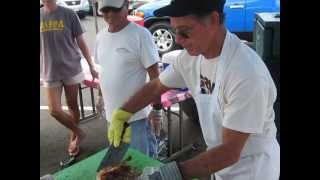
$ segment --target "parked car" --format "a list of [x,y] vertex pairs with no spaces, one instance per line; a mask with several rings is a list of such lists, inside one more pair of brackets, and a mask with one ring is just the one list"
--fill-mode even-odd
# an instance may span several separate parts
[[[226,0],[224,11],[226,15],[225,22],[226,27],[232,32],[238,35],[242,40],[252,41],[252,36],[254,27],[255,13],[264,12],[280,12],[280,0]],[[155,17],[154,11],[169,4],[172,0],[155,0],[151,2],[146,4],[145,4],[134,10],[133,14],[144,18],[144,26],[149,29],[153,36],[156,44],[161,55],[172,50],[179,48],[175,41],[175,35],[173,30],[170,26],[170,21],[169,17]]]
[[150,2],[155,1],[153,0],[129,0],[129,14],[132,14],[134,10],[143,5]]
[[[129,0],[129,14],[132,14],[133,10],[134,10],[144,4],[154,1],[155,0]],[[94,15],[93,14],[93,6],[92,2],[95,3],[96,10],[96,14],[99,16],[102,16],[102,14],[99,10],[101,5],[102,0],[89,0],[90,4],[90,14]]]
[[90,10],[89,1],[87,0],[57,0],[57,5],[58,5],[69,8],[75,11],[78,15],[80,19],[81,19],[85,18],[88,14]]

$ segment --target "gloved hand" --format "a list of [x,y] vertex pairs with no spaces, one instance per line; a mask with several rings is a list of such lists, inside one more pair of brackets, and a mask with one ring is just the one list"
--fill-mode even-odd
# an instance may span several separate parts
[[177,164],[178,163],[174,161],[169,163],[168,163],[159,167],[148,167],[144,168],[142,175],[141,174],[138,178],[138,180],[183,180],[182,175]]
[[149,118],[150,126],[153,134],[154,133],[158,138],[160,135],[160,131],[162,127],[163,115],[162,116],[163,112],[162,110],[155,110],[153,109],[149,114]]
[[124,134],[123,139],[121,139],[122,132],[124,127],[124,123],[128,121],[131,117],[133,114],[120,109],[116,110],[112,113],[112,118],[110,127],[108,130],[108,138],[110,145],[114,145],[112,146],[117,147],[120,145],[121,140],[126,143],[129,143],[131,138],[131,128],[130,126],[125,129],[125,133]]

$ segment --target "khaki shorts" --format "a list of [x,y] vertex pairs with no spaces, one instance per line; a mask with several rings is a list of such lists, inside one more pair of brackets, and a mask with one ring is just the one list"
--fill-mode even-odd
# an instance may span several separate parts
[[43,81],[43,87],[47,87],[49,88],[56,87],[60,87],[64,85],[75,85],[81,83],[85,78],[84,74],[85,73],[81,72],[80,73],[68,79],[56,81]]

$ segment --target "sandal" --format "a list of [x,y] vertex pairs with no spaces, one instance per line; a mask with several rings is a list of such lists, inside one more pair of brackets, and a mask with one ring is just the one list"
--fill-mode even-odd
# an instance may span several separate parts
[[69,146],[68,152],[69,156],[77,156],[78,155],[80,151],[80,147],[79,144],[74,146],[76,147],[74,148],[72,148],[72,146],[74,143],[74,141],[70,143]]
[[80,133],[79,137],[75,137],[75,139],[70,138],[70,141],[68,150],[69,156],[77,156],[79,154],[80,150],[80,141],[82,141],[86,136],[86,134],[82,131],[80,131]]

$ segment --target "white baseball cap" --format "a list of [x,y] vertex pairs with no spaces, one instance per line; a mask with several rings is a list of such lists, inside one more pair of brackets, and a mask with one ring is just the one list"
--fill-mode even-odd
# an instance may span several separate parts
[[126,0],[102,0],[102,5],[101,3],[100,12],[101,10],[102,9],[106,7],[122,8],[120,7],[122,7],[125,1]]

